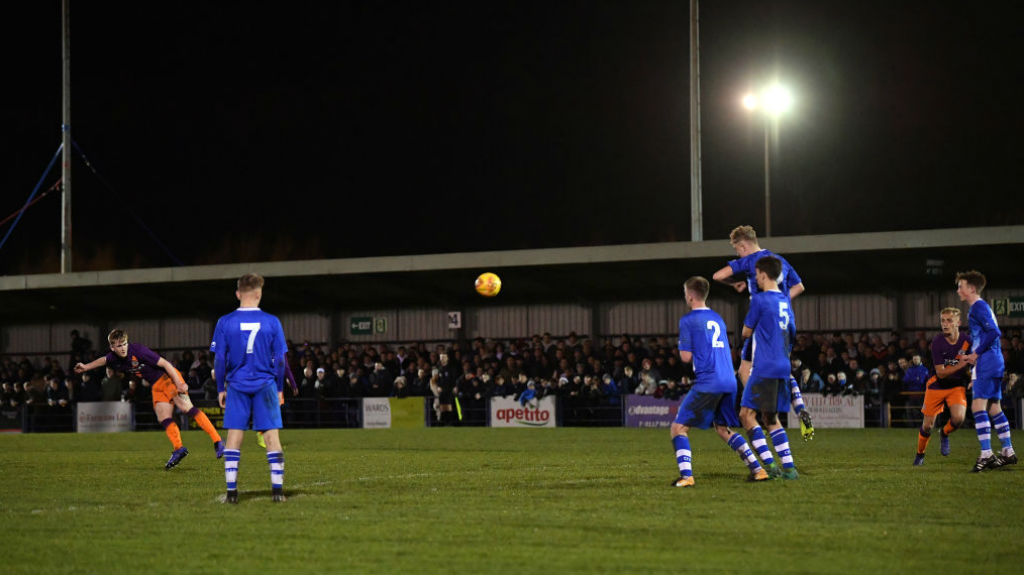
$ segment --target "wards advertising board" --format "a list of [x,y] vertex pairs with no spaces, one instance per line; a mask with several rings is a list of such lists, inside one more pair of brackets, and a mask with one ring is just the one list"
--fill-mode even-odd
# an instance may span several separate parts
[[556,427],[556,408],[555,399],[549,396],[536,400],[532,400],[522,405],[511,396],[501,397],[491,397],[490,410],[490,426],[495,427],[522,427],[527,428]]
[[362,398],[363,428],[391,428],[391,410],[389,398]]

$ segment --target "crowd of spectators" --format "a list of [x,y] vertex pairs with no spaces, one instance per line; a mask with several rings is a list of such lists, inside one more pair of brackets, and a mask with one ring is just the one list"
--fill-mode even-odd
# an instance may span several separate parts
[[[620,336],[593,339],[573,334],[556,338],[547,333],[525,338],[501,340],[479,338],[464,342],[383,344],[346,342],[335,346],[289,342],[288,360],[302,398],[434,396],[439,399],[475,403],[496,395],[535,398],[555,396],[599,402],[615,402],[620,395],[638,394],[677,400],[689,390],[693,377],[692,366],[680,362],[674,336]],[[890,400],[901,392],[921,391],[933,372],[930,348],[931,336],[920,330],[911,336],[894,333],[799,333],[792,352],[793,373],[804,392],[865,395],[868,404]],[[1,406],[6,410],[36,403],[66,409],[72,402],[105,401],[150,402],[148,384],[106,368],[105,373],[75,375],[52,356],[0,359]],[[208,350],[188,350],[163,353],[182,373],[194,398],[216,399],[216,386]],[[1024,369],[1024,345],[1019,328],[1005,329],[1001,347],[1007,364],[1006,394],[1023,395],[1017,384]],[[88,361],[106,352],[93,350],[91,343],[74,333],[70,362]],[[733,352],[738,364],[738,345]]]

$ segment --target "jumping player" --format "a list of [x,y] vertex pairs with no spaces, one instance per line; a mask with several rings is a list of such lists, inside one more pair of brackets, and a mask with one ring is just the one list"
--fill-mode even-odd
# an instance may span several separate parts
[[[713,274],[713,279],[731,286],[738,292],[748,291],[752,299],[759,290],[756,280],[756,262],[763,257],[770,256],[777,258],[782,264],[782,270],[775,280],[780,290],[790,302],[790,307],[792,312],[792,299],[803,293],[805,289],[802,280],[795,270],[784,258],[759,246],[755,230],[750,226],[738,226],[730,232],[730,242],[738,257]],[[794,402],[798,397],[801,401],[793,406],[801,420],[802,435],[805,441],[813,438],[814,432],[811,416],[804,406],[795,379],[790,382],[792,396],[795,388]],[[750,338],[745,338],[742,345],[739,372],[741,382],[746,385],[750,375],[751,364]]]
[[924,416],[918,437],[917,452],[913,463],[914,467],[923,465],[926,450],[937,415],[943,412],[945,405],[950,409],[950,419],[942,429],[940,437],[940,452],[944,457],[950,454],[949,435],[963,424],[967,405],[965,389],[970,380],[968,364],[962,360],[970,345],[967,335],[959,331],[961,311],[954,307],[946,307],[940,313],[940,321],[942,333],[935,336],[931,345],[932,356],[936,374],[927,381],[923,405],[921,410]]
[[224,427],[228,429],[225,456],[226,503],[238,504],[237,478],[242,440],[252,418],[252,428],[264,433],[274,502],[284,502],[286,498],[283,492],[284,459],[279,436],[282,421],[278,392],[282,385],[287,347],[282,327],[278,318],[259,309],[264,279],[259,274],[249,273],[238,279],[236,294],[240,304],[238,309],[220,318],[217,323],[210,349],[214,353],[219,403],[224,409]]
[[[956,274],[957,292],[961,300],[969,304],[968,325],[970,331],[971,353],[964,356],[963,360],[975,366],[973,372],[973,397],[971,407],[981,451],[972,472],[978,472],[1018,462],[1012,445],[1009,421],[1001,410],[1002,382],[1005,367],[1000,347],[1001,332],[992,309],[979,295],[986,286],[986,278],[982,273],[973,270]],[[991,429],[994,425],[1002,447],[1001,453],[995,455],[991,448]]]
[[677,487],[694,486],[688,430],[694,426],[705,430],[713,424],[716,432],[743,460],[750,470],[750,481],[763,481],[770,479],[741,435],[733,432],[728,426],[740,426],[735,410],[736,380],[728,347],[725,321],[705,304],[710,285],[704,277],[695,276],[688,279],[684,285],[685,299],[691,311],[680,319],[678,348],[681,361],[692,364],[696,377],[693,387],[685,397],[671,426],[671,435],[680,476],[671,485]]
[[154,411],[173,447],[172,455],[164,467],[169,470],[179,464],[181,460],[189,454],[188,449],[183,445],[179,428],[173,419],[174,406],[194,420],[213,440],[216,458],[222,458],[224,451],[224,444],[216,429],[207,416],[192,404],[188,394],[188,388],[180,373],[172,364],[152,350],[139,343],[129,343],[127,332],[116,328],[107,336],[111,352],[87,364],[77,363],[74,368],[75,373],[83,373],[99,367],[107,366],[130,375],[137,379],[144,379],[151,384]]

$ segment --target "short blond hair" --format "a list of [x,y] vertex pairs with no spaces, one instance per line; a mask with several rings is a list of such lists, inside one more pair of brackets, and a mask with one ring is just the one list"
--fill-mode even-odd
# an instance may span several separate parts
[[110,345],[114,345],[122,341],[127,341],[128,335],[126,331],[122,329],[113,329],[108,335],[108,342]]
[[961,309],[954,307],[945,307],[940,312],[940,316],[944,315],[961,316]]
[[248,273],[239,278],[237,285],[238,292],[250,292],[262,288],[264,284],[264,278],[260,275],[256,273]]
[[733,229],[730,234],[730,243],[734,244],[741,241],[745,241],[755,243],[757,242],[757,238],[756,233],[753,227],[748,225],[741,225]]

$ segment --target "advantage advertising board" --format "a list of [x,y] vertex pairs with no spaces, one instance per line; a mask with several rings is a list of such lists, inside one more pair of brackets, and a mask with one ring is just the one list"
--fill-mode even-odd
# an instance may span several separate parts
[[628,395],[626,399],[626,410],[625,427],[668,428],[676,416],[681,400],[674,401],[642,395]]

